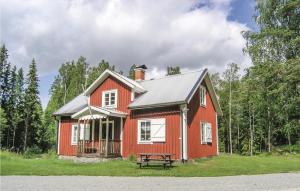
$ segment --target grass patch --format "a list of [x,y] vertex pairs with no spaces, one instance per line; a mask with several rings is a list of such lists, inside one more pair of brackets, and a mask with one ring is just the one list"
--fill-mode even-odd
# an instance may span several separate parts
[[300,155],[287,155],[283,156],[271,155],[260,155],[251,157],[247,156],[232,155],[232,156],[224,154],[220,156],[206,159],[197,159],[194,163],[180,164],[175,164],[174,168],[163,170],[163,167],[159,166],[150,168],[139,169],[138,165],[134,162],[126,160],[116,160],[98,163],[96,164],[80,164],[72,162],[73,161],[60,160],[53,156],[53,153],[45,155],[40,158],[25,158],[21,155],[4,151],[0,151],[1,168],[0,175],[41,175],[45,176],[50,175],[76,175],[99,176],[172,176],[195,177],[220,176],[245,175],[290,172],[300,171]]

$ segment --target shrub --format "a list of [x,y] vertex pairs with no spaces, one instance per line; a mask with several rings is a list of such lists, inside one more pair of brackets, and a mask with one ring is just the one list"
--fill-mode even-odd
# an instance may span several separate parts
[[26,158],[36,158],[40,157],[41,153],[42,155],[42,150],[38,147],[35,145],[27,149],[24,153],[23,157]]
[[134,154],[130,154],[128,158],[129,161],[136,161],[136,156]]
[[43,158],[48,159],[56,159],[57,157],[56,151],[54,149],[50,149],[50,151],[49,149],[47,153],[43,155]]

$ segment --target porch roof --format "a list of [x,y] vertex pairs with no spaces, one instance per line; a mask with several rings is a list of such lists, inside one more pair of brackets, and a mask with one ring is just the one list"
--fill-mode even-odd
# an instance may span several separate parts
[[127,113],[123,112],[113,109],[105,108],[94,106],[86,106],[86,107],[72,115],[71,118],[76,119],[84,120],[89,119],[95,119],[106,118],[107,116],[122,117],[126,117]]

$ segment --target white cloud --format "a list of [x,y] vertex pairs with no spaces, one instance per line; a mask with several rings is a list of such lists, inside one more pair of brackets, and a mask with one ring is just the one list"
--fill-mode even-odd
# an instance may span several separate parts
[[2,18],[1,25],[1,41],[5,43],[9,50],[11,62],[19,66],[27,68],[33,56],[37,60],[40,73],[45,74],[56,71],[63,62],[77,58],[81,55],[85,56],[90,64],[96,65],[102,58],[117,66],[119,70],[127,71],[132,64],[145,64],[150,68],[149,76],[163,75],[163,72],[167,66],[174,66],[178,65],[189,70],[194,70],[205,67],[213,71],[222,71],[227,63],[234,62],[239,64],[244,68],[250,64],[250,60],[242,52],[245,42],[240,32],[247,29],[246,25],[227,20],[227,16],[230,10],[230,0],[224,0],[203,1],[183,0],[175,1],[171,0],[161,1],[137,1],[105,0],[101,1],[69,0],[46,1],[38,0],[29,0],[25,2],[21,0],[12,0],[8,1],[0,0]]

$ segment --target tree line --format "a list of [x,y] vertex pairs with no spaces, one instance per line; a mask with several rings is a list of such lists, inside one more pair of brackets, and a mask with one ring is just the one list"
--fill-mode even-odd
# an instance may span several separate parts
[[291,152],[291,145],[297,143],[300,145],[300,61],[299,55],[300,49],[300,18],[299,1],[293,0],[287,1],[256,1],[256,8],[257,14],[255,18],[259,30],[256,32],[247,31],[242,33],[247,42],[244,50],[251,58],[252,62],[252,66],[246,69],[243,76],[240,76],[239,68],[237,64],[231,63],[221,77],[219,74],[211,75],[219,96],[224,115],[220,120],[220,144],[222,150],[231,153],[233,152],[252,155],[252,154],[265,151],[271,152],[273,146],[288,145]]
[[5,45],[1,45],[0,56],[0,67],[1,71],[0,76],[1,87],[0,94],[1,98],[0,119],[0,147],[9,149],[13,151],[25,151],[29,147],[38,146],[43,149],[46,149],[46,145],[48,144],[47,129],[43,124],[43,112],[39,95],[36,63],[33,58],[32,62],[29,67],[29,72],[24,79],[23,69],[12,66],[10,62],[8,62],[8,52]]

